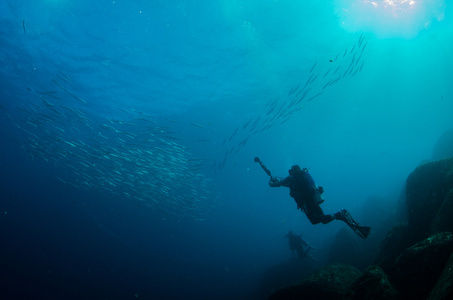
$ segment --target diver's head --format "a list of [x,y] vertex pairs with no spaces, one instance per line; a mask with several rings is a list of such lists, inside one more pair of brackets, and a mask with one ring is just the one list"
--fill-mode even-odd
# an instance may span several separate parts
[[289,175],[294,176],[297,174],[302,172],[302,170],[299,165],[293,165],[289,171],[288,169]]

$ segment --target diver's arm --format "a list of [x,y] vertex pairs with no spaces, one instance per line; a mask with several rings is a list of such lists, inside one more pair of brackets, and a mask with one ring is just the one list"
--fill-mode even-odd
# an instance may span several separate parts
[[271,178],[269,182],[269,186],[274,187],[278,187],[282,186],[289,187],[290,179],[289,175],[288,177],[285,178],[281,180],[276,179],[278,178],[272,177]]

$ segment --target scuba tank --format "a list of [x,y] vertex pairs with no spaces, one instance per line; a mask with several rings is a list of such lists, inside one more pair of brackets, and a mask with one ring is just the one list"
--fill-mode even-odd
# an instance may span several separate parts
[[302,169],[296,176],[296,177],[300,186],[303,186],[307,193],[313,193],[312,198],[314,199],[316,204],[318,205],[322,204],[325,200],[322,198],[322,194],[324,191],[322,187],[318,187],[315,183],[312,177],[309,173],[307,168]]

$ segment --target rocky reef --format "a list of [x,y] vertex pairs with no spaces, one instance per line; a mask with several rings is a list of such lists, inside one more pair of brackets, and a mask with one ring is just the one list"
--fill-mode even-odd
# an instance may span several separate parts
[[[333,256],[333,260],[342,263],[333,263],[325,266],[306,278],[296,285],[283,288],[274,292],[269,298],[273,300],[286,299],[340,299],[345,300],[368,299],[387,299],[391,300],[422,299],[453,299],[453,157],[423,164],[415,169],[408,177],[406,182],[405,197],[407,221],[395,224],[381,236],[379,245],[373,252],[365,245],[362,249],[369,256],[360,256],[360,250],[355,250],[355,260],[350,256],[342,258],[336,251],[337,257]],[[344,232],[339,232],[337,243],[331,247],[343,247],[340,243],[349,237]]]

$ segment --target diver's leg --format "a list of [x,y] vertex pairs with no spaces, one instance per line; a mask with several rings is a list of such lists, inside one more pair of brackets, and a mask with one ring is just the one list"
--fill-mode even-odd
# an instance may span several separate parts
[[325,215],[319,205],[313,204],[315,205],[307,205],[305,208],[305,212],[308,218],[313,225],[320,223],[327,224],[336,219],[333,215]]
[[306,254],[303,249],[302,247],[298,247],[297,250],[299,258],[302,259],[304,258]]

